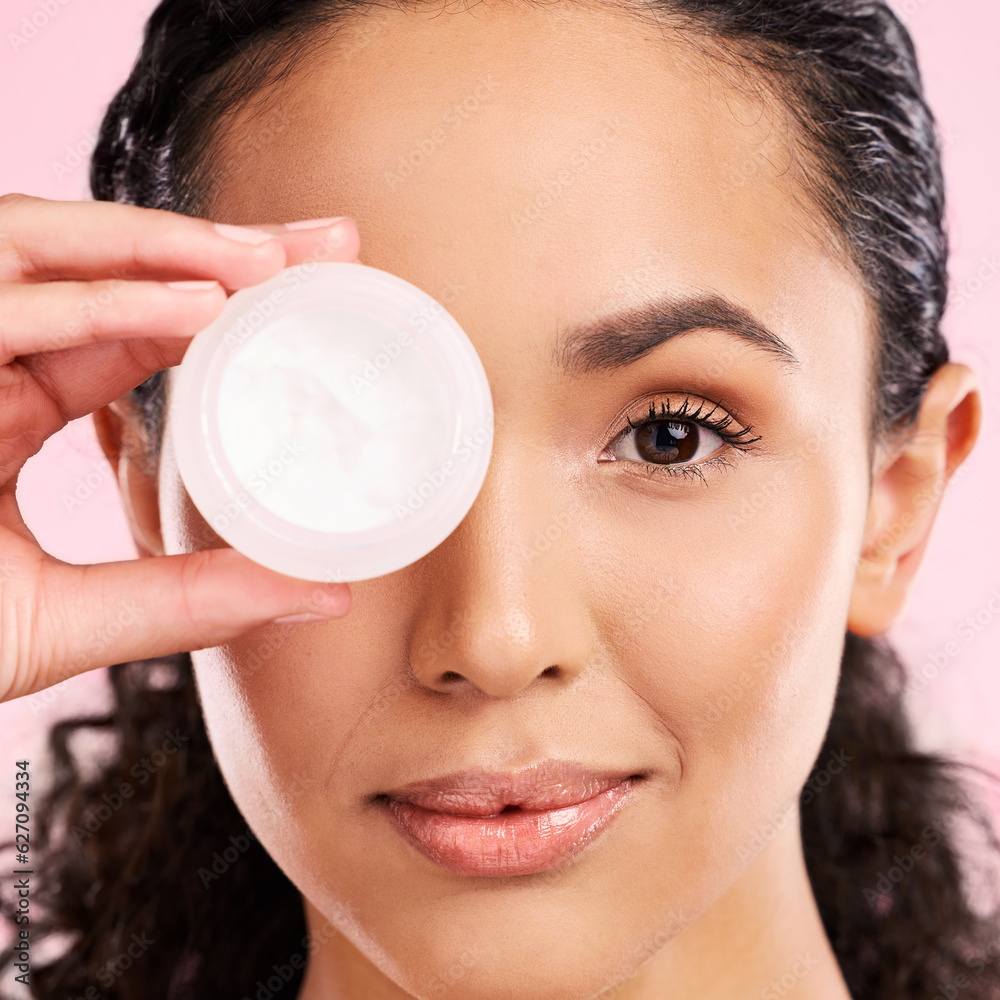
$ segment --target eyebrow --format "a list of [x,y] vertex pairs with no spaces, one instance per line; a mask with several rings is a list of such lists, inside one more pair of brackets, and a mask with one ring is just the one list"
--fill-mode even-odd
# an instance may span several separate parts
[[621,310],[563,330],[557,339],[555,354],[556,363],[565,373],[573,377],[610,372],[635,363],[660,344],[689,332],[711,328],[727,332],[786,363],[798,365],[799,361],[789,346],[747,310],[720,294],[702,296],[665,298],[635,307]]

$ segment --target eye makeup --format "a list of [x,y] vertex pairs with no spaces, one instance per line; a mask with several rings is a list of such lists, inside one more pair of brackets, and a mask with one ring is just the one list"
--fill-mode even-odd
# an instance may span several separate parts
[[[645,468],[649,475],[696,476],[704,480],[704,469],[729,465],[732,450],[749,451],[761,436],[752,436],[753,426],[743,425],[720,404],[701,399],[693,401],[689,393],[679,404],[668,398],[649,401],[647,417],[634,419],[625,414],[626,426],[618,431],[614,439],[605,451],[612,454],[606,461],[625,461]],[[710,438],[715,438],[718,443],[712,448]]]

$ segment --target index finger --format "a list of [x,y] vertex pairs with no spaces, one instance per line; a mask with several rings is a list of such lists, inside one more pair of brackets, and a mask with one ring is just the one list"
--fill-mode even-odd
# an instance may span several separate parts
[[231,291],[260,283],[276,274],[286,263],[285,249],[279,239],[254,237],[254,227],[222,227],[221,231],[213,222],[165,210],[110,202],[63,201],[18,194],[0,196],[0,281],[32,281],[80,278],[87,279],[118,277],[162,280],[215,279]]

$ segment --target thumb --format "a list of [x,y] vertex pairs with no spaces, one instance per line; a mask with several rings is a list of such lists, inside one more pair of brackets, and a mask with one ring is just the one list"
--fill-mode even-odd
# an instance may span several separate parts
[[[0,664],[0,689],[6,698],[20,697],[96,667],[205,648],[225,643],[253,628],[291,617],[297,621],[322,621],[346,615],[352,600],[347,583],[325,583],[294,578],[263,568],[232,548],[217,548],[192,553],[77,567],[50,559],[41,569],[35,623],[12,621],[4,621],[6,650],[27,649],[26,661],[11,671],[7,663]],[[15,637],[8,630],[23,628],[32,634]]]

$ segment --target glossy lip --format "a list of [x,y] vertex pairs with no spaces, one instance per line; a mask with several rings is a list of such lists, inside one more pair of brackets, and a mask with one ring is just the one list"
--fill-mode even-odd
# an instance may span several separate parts
[[465,875],[502,877],[539,873],[566,863],[603,833],[617,813],[634,798],[634,787],[647,775],[632,771],[598,771],[570,761],[551,759],[514,773],[475,771],[457,772],[418,782],[374,796],[373,800],[385,808],[391,823],[404,838],[429,859],[454,872]]

